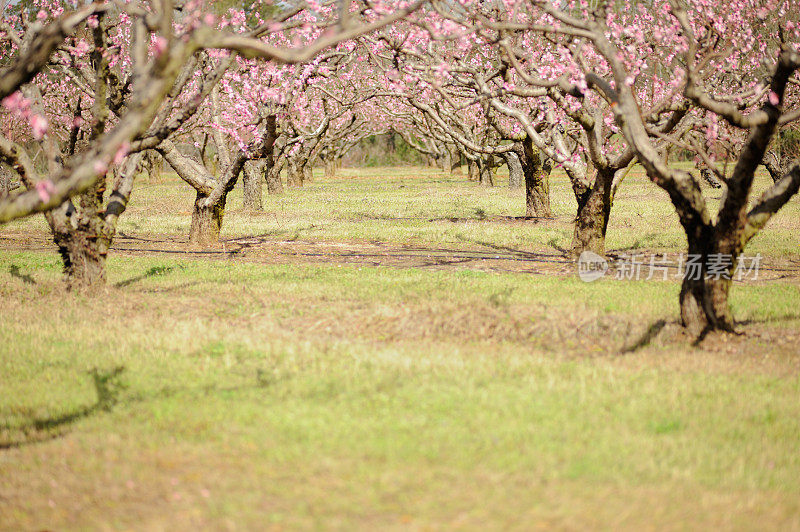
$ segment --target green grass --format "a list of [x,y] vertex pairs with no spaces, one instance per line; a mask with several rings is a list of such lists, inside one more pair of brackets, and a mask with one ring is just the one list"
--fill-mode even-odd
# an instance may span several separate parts
[[[800,287],[788,281],[736,285],[731,299],[735,317],[749,321],[744,337],[717,337],[692,348],[676,327],[678,286],[673,282],[581,282],[574,277],[320,264],[258,264],[233,261],[111,255],[108,266],[109,289],[95,296],[64,293],[56,253],[1,251],[0,268],[0,529],[416,529],[656,528],[797,529],[800,525],[800,332]],[[559,218],[550,228],[492,222],[427,222],[429,218],[468,217],[475,207],[493,215],[520,215],[520,198],[502,189],[488,190],[432,174],[414,181],[400,171],[383,180],[357,179],[319,180],[278,200],[267,198],[267,214],[250,220],[232,198],[227,234],[259,234],[313,225],[301,238],[441,243],[484,240],[535,249],[568,225]],[[124,230],[180,235],[187,217],[168,212],[167,204],[190,199],[171,184],[145,186]],[[782,219],[752,247],[794,258],[798,241],[791,220]],[[667,210],[654,198],[631,201],[620,196],[616,223]],[[625,247],[646,237],[650,228],[612,229],[613,246]],[[679,232],[668,225],[645,246],[679,250]],[[361,213],[423,218],[408,223],[356,218]],[[639,342],[660,319],[669,323],[653,342]],[[380,186],[397,183],[398,205]],[[9,232],[40,225],[33,220],[16,223]],[[570,217],[565,194],[558,217]]]

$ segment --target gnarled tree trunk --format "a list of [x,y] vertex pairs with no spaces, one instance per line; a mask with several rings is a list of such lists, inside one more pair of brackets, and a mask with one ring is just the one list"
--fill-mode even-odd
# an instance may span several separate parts
[[479,171],[478,165],[477,161],[471,159],[467,159],[468,173],[468,181],[478,181]]
[[272,165],[266,164],[263,169],[267,186],[267,190],[270,195],[284,194],[284,189],[280,174],[281,165],[277,164]]
[[104,210],[103,203],[106,179],[102,178],[87,192],[66,202],[57,209],[44,214],[62,259],[66,285],[69,290],[86,290],[102,287],[105,283],[105,269],[106,259],[116,233],[117,222],[126,209],[136,176],[141,167],[142,154],[134,154],[126,158],[122,166],[117,169],[111,193]]
[[301,166],[297,160],[293,158],[289,158],[286,165],[287,179],[287,186],[292,187],[298,188],[303,186],[303,176]]
[[336,165],[335,161],[330,159],[326,159],[324,163],[324,178],[331,178],[335,177],[336,173]]
[[264,173],[263,167],[267,164],[265,160],[254,160],[245,163],[243,173],[243,204],[246,209],[257,211],[263,211],[262,192],[262,177]]
[[143,155],[142,169],[147,173],[149,182],[155,182],[159,179],[161,174],[163,171],[163,160],[155,150],[147,150]]
[[100,237],[90,224],[74,228],[64,229],[54,232],[54,239],[62,260],[64,276],[67,289],[80,291],[102,287],[105,283],[105,267],[107,252],[107,247],[101,245]]
[[572,251],[575,256],[579,256],[583,251],[591,251],[601,256],[605,255],[605,238],[613,200],[612,191],[615,169],[603,169],[598,172],[592,186],[576,192],[578,207],[574,228]]
[[105,265],[107,252],[110,245],[110,238],[104,247],[101,240],[104,229],[102,208],[107,176],[98,179],[88,191],[75,197],[61,206],[56,211],[45,214],[61,257],[67,290],[83,291],[105,286]]
[[459,150],[452,150],[451,153],[451,158],[450,171],[451,175],[458,175],[462,173],[461,164],[461,160],[462,156]]
[[[687,230],[688,244],[688,254],[683,270],[684,276],[679,297],[682,322],[691,335],[698,336],[710,330],[734,331],[734,322],[728,302],[731,280],[738,256],[734,243],[728,239],[713,236],[714,228],[698,223],[696,227]],[[709,266],[712,262],[712,258],[725,261],[730,266],[722,273],[709,271]]]
[[504,155],[509,171],[509,188],[520,188],[523,186],[524,178],[522,166],[518,155],[512,151],[508,151]]
[[278,137],[277,130],[277,115],[269,115],[266,122],[267,132],[267,137],[264,149],[264,164],[260,167],[261,173],[261,177],[267,184],[267,190],[269,195],[284,194],[283,186],[280,175],[282,158],[276,155],[275,150],[275,143]]
[[526,192],[526,216],[531,217],[552,217],[552,212],[550,204],[549,185],[549,170],[540,168],[534,172],[525,174]]
[[493,171],[493,164],[494,162],[493,157],[489,156],[485,158],[480,158],[478,161],[478,171],[479,181],[481,185],[488,186],[494,186]]
[[189,238],[190,244],[203,247],[217,243],[219,240],[220,232],[223,219],[226,200],[226,194],[222,196],[221,200],[215,204],[208,207],[203,206],[203,202],[208,196],[198,191],[196,197],[193,210]]
[[517,151],[525,180],[526,198],[526,217],[552,217],[549,189],[549,178],[551,167],[549,163],[543,160],[542,156],[530,140],[526,140]]
[[0,163],[0,198],[6,197],[15,187],[12,188],[12,173],[11,169],[4,164]]
[[448,149],[446,147],[442,153],[439,159],[440,165],[441,170],[444,171],[451,172],[452,163],[451,162],[451,155]]

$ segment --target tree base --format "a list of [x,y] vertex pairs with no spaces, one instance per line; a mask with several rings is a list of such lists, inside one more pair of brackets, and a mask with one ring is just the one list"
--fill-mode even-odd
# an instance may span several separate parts
[[221,199],[219,204],[208,207],[201,206],[205,196],[198,194],[193,211],[189,237],[189,241],[190,245],[201,247],[209,247],[219,242],[219,239],[224,212],[225,196]]
[[243,174],[243,204],[244,208],[252,211],[263,211],[262,195],[263,191],[262,182],[263,167],[266,161],[260,161],[250,161],[245,164]]
[[728,303],[728,296],[730,285],[730,280],[724,279],[684,279],[679,298],[682,324],[689,334],[695,337],[700,337],[712,331],[736,332],[733,318]]
[[58,234],[54,237],[63,265],[64,278],[67,290],[83,292],[103,288],[106,282],[105,271],[106,254],[102,251],[96,237],[80,230]]
[[577,257],[584,251],[591,251],[601,256],[605,256],[605,239],[612,203],[610,191],[613,178],[613,173],[607,176],[600,173],[596,176],[594,186],[580,194],[575,193],[578,204],[578,210],[575,221],[572,248],[573,255]]

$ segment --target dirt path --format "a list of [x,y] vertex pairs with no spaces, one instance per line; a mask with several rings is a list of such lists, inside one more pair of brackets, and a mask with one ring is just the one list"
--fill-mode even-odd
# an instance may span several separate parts
[[[190,247],[185,239],[169,235],[124,235],[117,235],[112,250],[118,254],[145,256],[178,256],[219,260],[236,260],[269,264],[318,263],[397,268],[422,268],[440,270],[462,270],[568,276],[576,274],[576,264],[562,253],[551,251],[528,251],[499,246],[454,244],[432,245],[426,243],[404,244],[381,242],[358,242],[291,240],[282,240],[267,236],[253,236],[225,239],[213,248],[201,249]],[[800,284],[800,259],[779,259],[763,257],[756,279],[746,278],[743,282],[787,281]],[[10,233],[0,234],[0,251],[56,251],[55,246],[47,233]],[[637,262],[641,267],[636,276],[641,279],[648,279],[651,251],[639,250],[632,252],[612,250],[609,254],[611,267],[605,277],[616,278],[615,265],[626,256],[635,253]],[[670,279],[678,272],[680,254],[667,254],[666,263]],[[660,279],[664,274],[658,271],[653,277]]]

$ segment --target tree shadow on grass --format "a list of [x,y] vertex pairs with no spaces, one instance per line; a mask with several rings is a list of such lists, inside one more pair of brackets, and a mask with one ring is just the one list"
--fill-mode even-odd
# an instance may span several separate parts
[[11,276],[17,278],[21,280],[27,284],[33,285],[37,284],[35,280],[28,274],[21,273],[19,267],[15,265],[11,265],[9,268],[9,272]]
[[648,328],[636,341],[622,348],[620,352],[622,354],[628,354],[633,353],[649,345],[658,335],[667,324],[666,320],[660,319],[651,324]]
[[656,240],[660,235],[660,233],[649,233],[637,239],[630,245],[626,247],[608,250],[607,254],[616,256],[620,254],[624,254],[633,251],[645,249],[647,245]]
[[92,405],[81,407],[71,412],[51,417],[33,418],[18,425],[0,421],[0,450],[22,447],[28,445],[55,439],[65,434],[71,425],[98,412],[111,410],[118,401],[119,394],[125,387],[120,378],[125,369],[123,365],[107,371],[94,369],[90,372],[98,399]]
[[146,271],[145,273],[123,281],[119,282],[114,285],[117,288],[123,288],[130,285],[150,277],[152,277],[164,275],[174,270],[176,266],[155,266]]
[[228,386],[219,386],[215,384],[200,386],[169,386],[156,390],[140,393],[126,393],[123,398],[122,393],[128,387],[121,378],[125,370],[123,365],[107,371],[93,369],[88,373],[92,376],[97,398],[93,404],[75,409],[71,412],[51,417],[33,417],[20,423],[12,423],[8,421],[0,420],[0,451],[28,446],[34,444],[54,440],[65,435],[71,426],[80,421],[100,412],[109,412],[117,405],[125,406],[152,400],[164,399],[181,395],[198,401],[211,394],[217,394],[223,396],[237,392],[269,388],[280,382],[291,379],[292,375],[288,373],[277,373],[275,368],[255,368],[254,382]]

